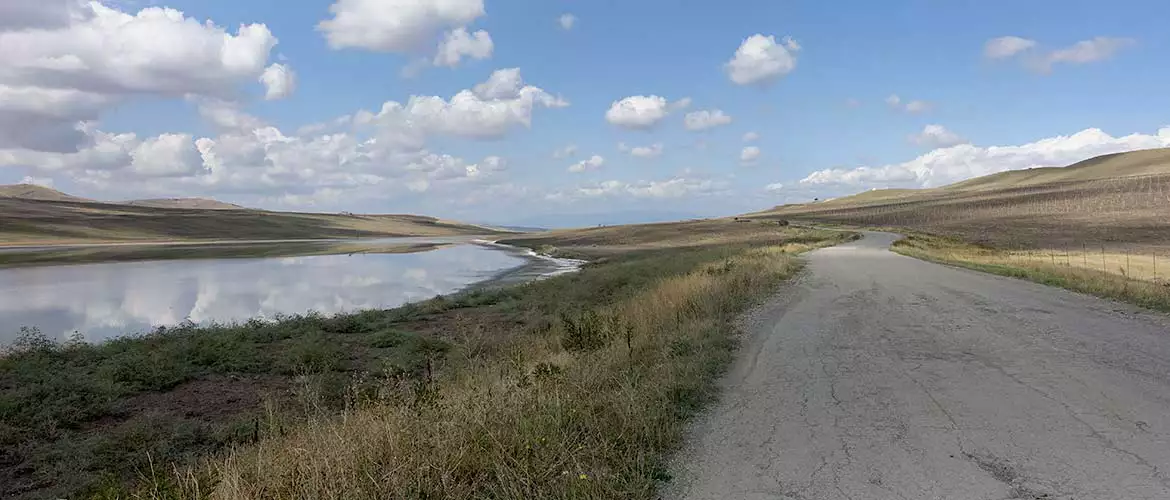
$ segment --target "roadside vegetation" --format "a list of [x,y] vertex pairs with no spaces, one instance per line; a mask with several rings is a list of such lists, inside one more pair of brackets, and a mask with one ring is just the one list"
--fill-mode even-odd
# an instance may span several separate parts
[[985,272],[1024,279],[1103,297],[1132,303],[1149,308],[1170,312],[1170,282],[1150,275],[1135,275],[1127,261],[1138,259],[1125,256],[1124,260],[1115,255],[1085,251],[1077,253],[1039,250],[1019,251],[972,244],[956,237],[938,236],[910,232],[907,237],[893,244],[893,250],[902,254],[930,261],[956,265]]
[[[0,496],[7,498],[468,498],[653,498],[657,483],[668,479],[663,456],[679,444],[686,420],[714,396],[714,381],[731,359],[737,341],[732,322],[737,313],[800,268],[796,253],[854,237],[848,233],[715,221],[674,225],[676,233],[700,232],[704,236],[653,248],[613,240],[562,246],[566,234],[524,242],[530,247],[594,259],[580,272],[520,286],[478,290],[400,307],[327,317],[312,314],[239,324],[202,327],[187,325],[96,345],[50,342],[29,330],[0,363]],[[733,236],[720,243],[708,229],[721,225]]]

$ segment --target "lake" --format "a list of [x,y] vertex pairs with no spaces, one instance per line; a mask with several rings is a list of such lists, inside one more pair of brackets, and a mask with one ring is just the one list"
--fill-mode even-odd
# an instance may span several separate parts
[[[370,308],[389,308],[441,294],[453,293],[479,282],[518,282],[571,271],[578,265],[573,261],[539,258],[527,250],[492,245],[470,244],[467,240],[403,238],[364,243],[363,252],[390,252],[263,257],[244,257],[239,247],[202,249],[186,246],[179,249],[183,258],[152,255],[168,260],[140,260],[63,265],[35,265],[0,269],[0,346],[12,342],[23,326],[34,327],[50,337],[65,340],[77,331],[90,342],[177,324],[188,320],[198,323],[241,321],[314,311],[327,314]],[[291,250],[303,253],[330,253],[329,247],[316,246]],[[145,246],[120,249],[103,248],[102,252],[144,252]],[[193,258],[206,250],[206,256],[228,251],[233,258]],[[264,248],[263,253],[277,252],[272,248]],[[344,247],[333,251],[353,251]]]

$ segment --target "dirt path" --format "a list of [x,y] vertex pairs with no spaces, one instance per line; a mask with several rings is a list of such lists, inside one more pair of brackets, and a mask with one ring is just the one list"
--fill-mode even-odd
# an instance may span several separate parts
[[814,252],[803,279],[752,313],[739,361],[727,378],[723,400],[696,427],[689,448],[680,456],[665,498],[710,499],[1077,499],[1170,499],[1170,318],[1123,305],[1026,282],[922,262],[887,251],[895,235],[869,232],[862,241]]

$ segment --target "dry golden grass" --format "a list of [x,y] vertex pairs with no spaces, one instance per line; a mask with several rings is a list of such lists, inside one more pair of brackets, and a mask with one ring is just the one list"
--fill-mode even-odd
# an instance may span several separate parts
[[[852,237],[839,232],[792,229],[784,231],[752,223],[756,236],[751,244],[690,245],[713,236],[708,233],[674,249],[631,250],[587,267],[579,273],[532,285],[531,301],[551,301],[537,310],[555,307],[552,317],[515,335],[494,335],[457,339],[443,367],[419,380],[388,378],[377,393],[358,400],[340,415],[317,414],[307,422],[168,478],[158,479],[138,493],[145,498],[205,497],[218,499],[553,498],[654,498],[658,482],[667,479],[663,456],[679,444],[686,420],[714,396],[714,381],[731,358],[736,341],[732,321],[740,310],[800,268],[792,254]],[[627,228],[617,230],[635,246],[645,243]],[[736,231],[733,241],[748,237]],[[540,244],[565,241],[544,239]]]
[[533,247],[554,247],[560,251],[581,256],[595,257],[637,250],[692,248],[705,246],[765,242],[773,240],[780,234],[788,238],[798,238],[806,234],[815,239],[823,237],[823,233],[800,228],[778,226],[774,221],[751,221],[720,218],[678,222],[615,226],[561,230],[529,235],[521,235],[504,239],[503,243]]
[[874,191],[821,203],[782,206],[747,216],[756,219],[767,220],[779,218],[872,227],[889,227],[957,236],[974,243],[1015,250],[1041,250],[1059,253],[1083,251],[1084,247],[1114,255],[1137,254],[1170,256],[1170,148],[1102,156],[1067,167],[1004,172],[934,189]]
[[[1105,254],[1104,272],[1100,266],[1102,255],[1089,252],[1079,254],[1034,251],[1016,252],[972,245],[954,238],[913,234],[894,244],[893,249],[899,253],[926,260],[958,265],[986,272],[1025,279],[1094,295],[1133,303],[1154,309],[1170,311],[1170,281],[1150,275],[1141,276],[1131,267],[1127,272],[1125,256]],[[1134,265],[1134,258],[1130,255],[1129,266]]]

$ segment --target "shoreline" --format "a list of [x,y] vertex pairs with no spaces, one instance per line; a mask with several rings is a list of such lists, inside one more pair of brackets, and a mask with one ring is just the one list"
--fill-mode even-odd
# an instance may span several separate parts
[[[367,254],[392,254],[417,251],[426,252],[461,245],[469,245],[503,253],[521,260],[518,263],[479,275],[468,275],[469,282],[452,290],[430,297],[379,306],[337,311],[323,315],[326,319],[341,315],[393,309],[427,301],[434,298],[455,299],[463,295],[503,289],[513,286],[526,284],[573,272],[577,272],[586,261],[558,258],[540,254],[526,247],[507,245],[493,241],[458,237],[456,241],[435,241],[441,238],[421,238],[429,241],[418,243],[403,242],[396,246],[390,245],[378,251],[360,251]],[[114,264],[155,261],[161,259],[138,259],[130,261],[113,259],[94,262],[80,262],[54,261],[28,264],[0,265],[0,271],[33,267],[52,267],[74,265]],[[179,327],[182,323],[154,325],[141,331],[131,329],[119,332],[115,335],[89,343],[97,345],[116,339],[139,336],[160,328],[169,329]],[[240,257],[211,256],[207,257],[189,257],[163,260],[195,260],[203,258],[220,259],[249,258],[256,259],[281,258],[277,256],[246,256]],[[253,321],[269,321],[270,318],[255,316],[250,318],[228,321],[223,325],[244,324]],[[316,256],[339,255],[347,252],[341,251],[336,253],[306,254],[302,256]],[[204,327],[222,323],[212,321],[191,325],[197,327]],[[287,314],[294,315],[304,315],[312,311],[295,311]],[[9,346],[9,341],[0,342],[0,351]],[[433,245],[416,250],[417,245]],[[351,243],[348,239],[339,243]],[[0,248],[0,257],[5,254]],[[69,339],[59,339],[60,343]],[[316,239],[313,243],[324,241]]]

